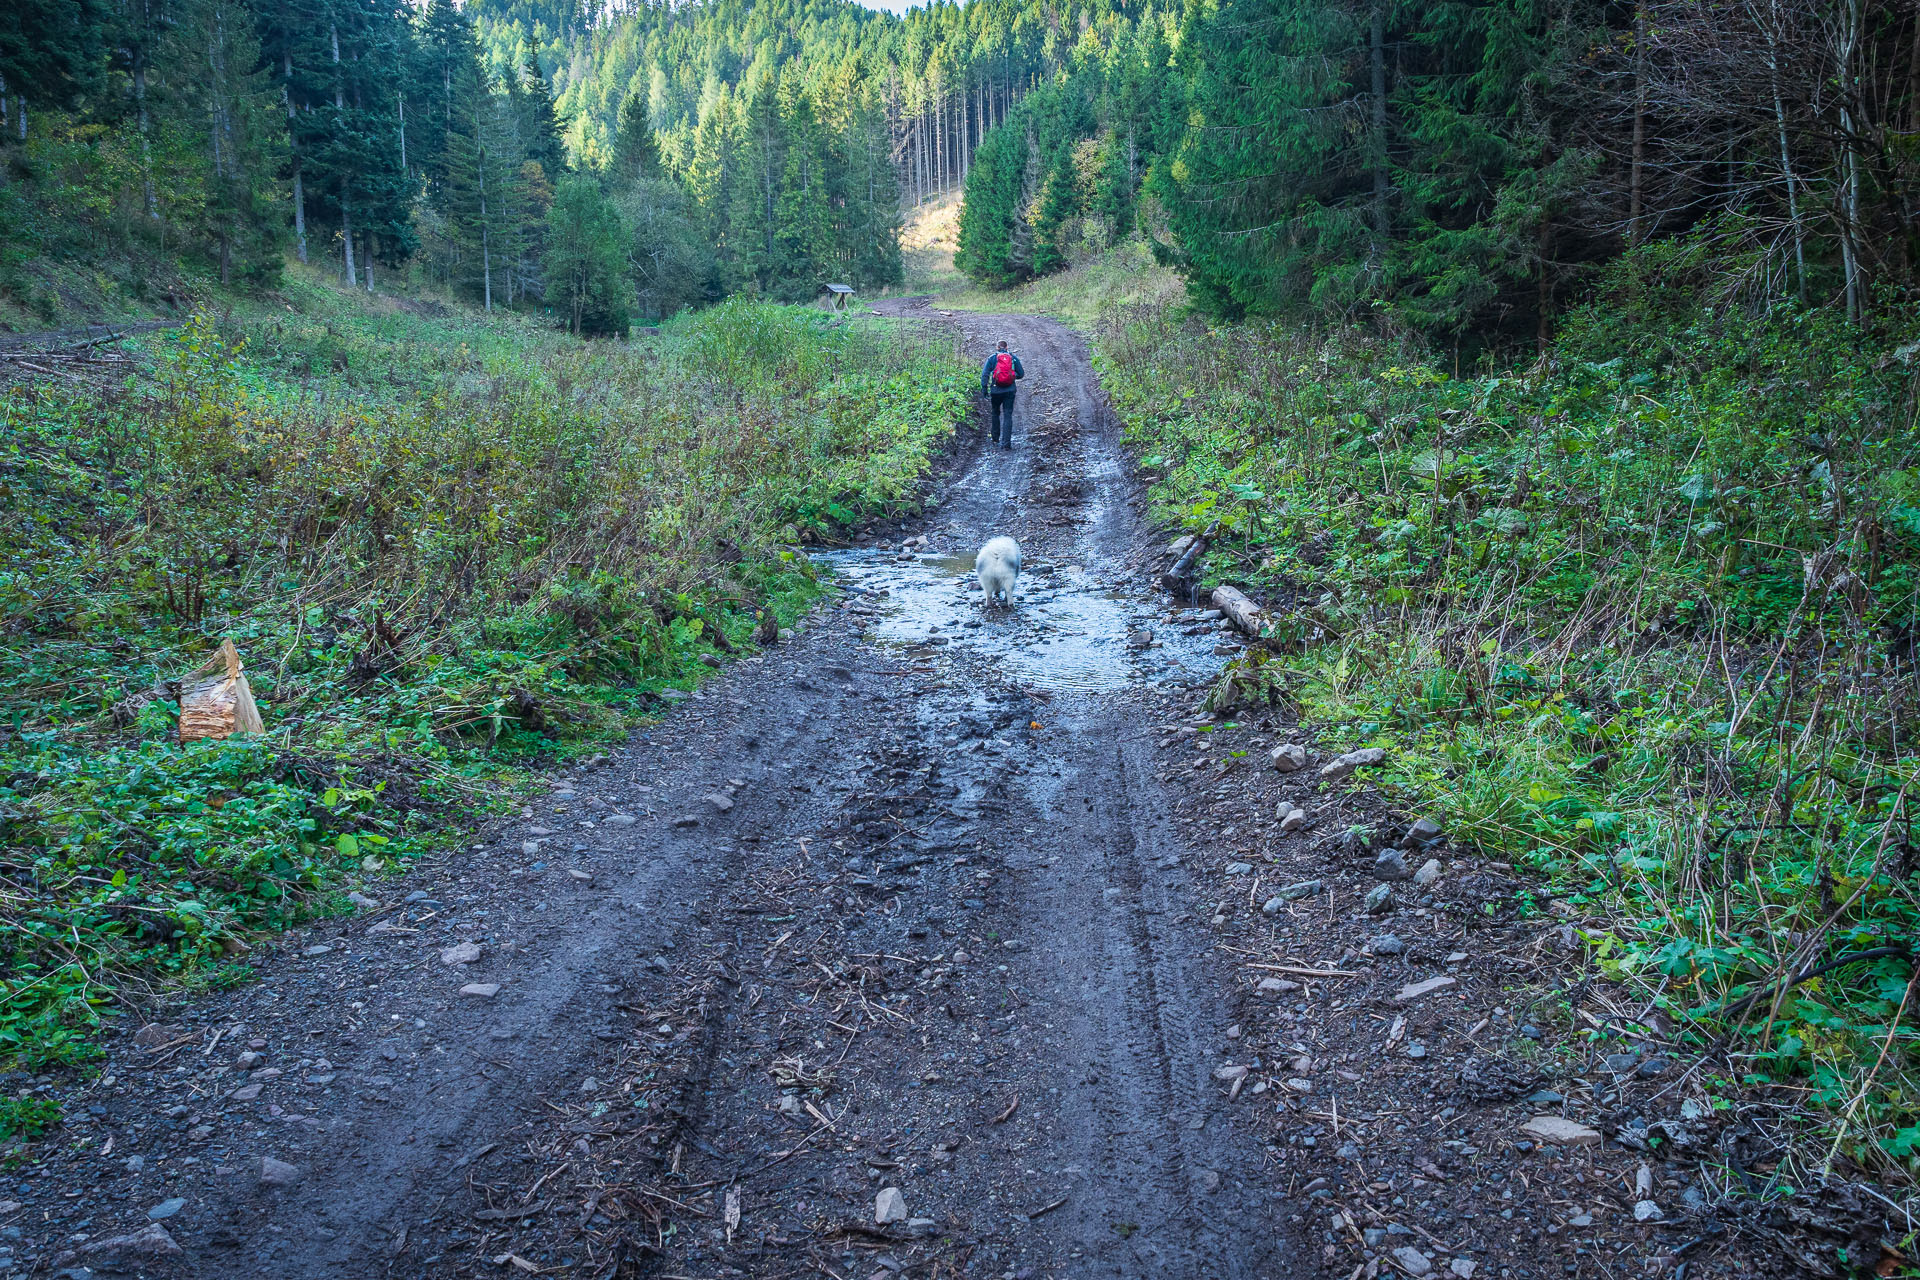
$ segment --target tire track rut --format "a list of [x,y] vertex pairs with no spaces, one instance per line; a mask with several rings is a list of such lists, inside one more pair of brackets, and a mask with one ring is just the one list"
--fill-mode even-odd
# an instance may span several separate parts
[[[105,1124],[146,1170],[74,1153],[46,1186],[89,1180],[131,1208],[163,1193],[188,1201],[167,1227],[184,1252],[152,1269],[204,1276],[793,1275],[1288,1277],[1309,1273],[1246,1108],[1211,1077],[1232,1015],[1184,867],[1186,852],[1144,738],[1192,696],[1138,684],[1114,691],[1049,690],[1008,675],[994,653],[1024,642],[1020,619],[979,618],[957,589],[952,612],[980,643],[891,646],[866,638],[886,600],[853,594],[788,645],[737,665],[611,761],[559,778],[549,803],[500,825],[480,847],[412,874],[419,900],[294,935],[259,964],[259,984],[199,1001],[178,1019],[183,1034],[253,1043],[283,1073],[252,1097],[225,1053],[194,1053],[186,1070],[123,1042],[100,1088]],[[1072,565],[1116,585],[1142,538],[1118,441],[1079,338],[1039,318],[959,316],[952,323],[981,340],[1008,335],[1030,370],[1013,452],[969,446],[922,528],[936,548],[966,554],[994,533],[1013,532],[1033,560]],[[898,1187],[910,1221],[875,1223],[876,1193]],[[457,939],[482,944],[474,966],[443,965],[437,951]],[[49,1196],[47,1223],[78,1235],[79,1210]],[[302,1171],[291,1187],[262,1183],[262,1156]],[[500,984],[491,1000],[458,995],[473,980]]]

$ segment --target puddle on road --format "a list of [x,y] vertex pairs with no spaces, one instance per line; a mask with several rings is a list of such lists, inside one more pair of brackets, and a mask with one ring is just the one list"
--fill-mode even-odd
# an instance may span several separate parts
[[[990,656],[1028,685],[1055,690],[1108,691],[1142,683],[1195,684],[1212,681],[1226,660],[1212,651],[1222,636],[1211,630],[1192,636],[1183,634],[1151,603],[1112,591],[1078,565],[1030,564],[1021,577],[1018,607],[1012,610],[983,610],[973,571],[973,556],[901,556],[891,552],[857,550],[814,554],[815,562],[833,571],[854,602],[874,610],[868,633],[880,643],[927,652],[951,645]],[[1145,649],[1128,645],[1129,631],[1151,629],[1155,643]]]

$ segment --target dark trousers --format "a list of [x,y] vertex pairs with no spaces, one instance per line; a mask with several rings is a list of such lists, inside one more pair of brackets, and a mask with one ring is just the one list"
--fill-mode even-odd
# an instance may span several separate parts
[[1015,392],[1009,391],[1004,393],[994,393],[990,395],[992,441],[1010,449],[1012,442]]

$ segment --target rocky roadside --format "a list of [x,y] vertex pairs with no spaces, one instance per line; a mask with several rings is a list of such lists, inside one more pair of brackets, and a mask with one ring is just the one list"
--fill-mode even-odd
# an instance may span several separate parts
[[[1486,1277],[1852,1275],[1845,1258],[1884,1264],[1891,1204],[1865,1184],[1806,1177],[1790,1163],[1779,1101],[1758,1094],[1716,1106],[1706,1087],[1716,1064],[1673,1039],[1671,1026],[1596,974],[1586,955],[1580,911],[1531,878],[1456,846],[1433,820],[1401,813],[1366,781],[1385,753],[1314,742],[1283,716],[1254,710],[1232,718],[1169,719],[1157,742],[1164,780],[1186,782],[1182,813],[1217,948],[1236,966],[1236,1023],[1223,1032],[1215,1078],[1223,1095],[1246,1099],[1262,1117],[1267,1151],[1313,1234],[1323,1273],[1365,1280],[1384,1275]],[[1168,619],[1174,625],[1220,626],[1217,610]]]

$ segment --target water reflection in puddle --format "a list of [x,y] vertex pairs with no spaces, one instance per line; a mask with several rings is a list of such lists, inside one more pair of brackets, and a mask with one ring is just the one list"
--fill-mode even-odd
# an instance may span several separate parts
[[[973,556],[901,556],[888,552],[857,550],[814,554],[814,561],[831,570],[849,590],[853,608],[870,612],[869,634],[878,642],[928,652],[950,645],[988,654],[1025,683],[1041,688],[1104,691],[1145,682],[1188,684],[1212,680],[1226,659],[1213,653],[1217,635],[1185,636],[1168,627],[1150,603],[1109,590],[1078,566],[1030,562],[1021,579],[1017,609],[984,611],[973,575]],[[1147,648],[1129,644],[1129,632],[1151,628],[1155,643]]]

